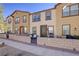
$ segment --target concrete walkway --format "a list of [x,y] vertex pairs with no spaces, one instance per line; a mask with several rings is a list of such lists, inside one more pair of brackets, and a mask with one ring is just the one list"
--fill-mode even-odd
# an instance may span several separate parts
[[13,41],[9,40],[1,39],[0,40],[1,41],[5,42],[6,45],[19,49],[27,52],[27,51],[34,54],[42,56],[78,56],[79,54],[78,54],[67,52],[63,51],[65,52],[59,50],[51,49],[40,47],[32,45],[25,44],[18,42]]

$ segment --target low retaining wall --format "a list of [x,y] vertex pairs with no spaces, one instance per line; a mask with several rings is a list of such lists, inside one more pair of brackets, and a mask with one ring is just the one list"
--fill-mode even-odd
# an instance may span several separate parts
[[37,41],[38,45],[44,45],[48,46],[61,48],[73,50],[76,49],[78,52],[79,50],[79,40],[71,39],[65,39],[53,38],[39,38]]
[[[66,39],[62,38],[64,39],[60,38],[62,39],[56,38],[40,38],[40,36],[37,40],[37,44],[39,45],[48,46],[61,48],[73,50],[77,49],[75,50],[79,51],[79,40],[73,39]],[[14,40],[20,41],[26,43],[31,43],[31,41],[30,37],[26,36],[22,36],[11,34],[9,35],[9,39]],[[0,34],[1,39],[2,38],[6,38],[6,35],[4,34]]]
[[[26,43],[31,43],[31,41],[30,37],[26,36],[22,36],[13,34],[10,34],[9,37],[10,40],[15,40],[20,41]],[[0,34],[0,38],[5,38],[6,40],[6,34]]]
[[26,43],[31,43],[31,41],[30,37],[24,36],[15,35],[11,35],[10,34],[9,39],[20,41]]
[[6,38],[6,35],[4,34],[0,34],[0,38]]

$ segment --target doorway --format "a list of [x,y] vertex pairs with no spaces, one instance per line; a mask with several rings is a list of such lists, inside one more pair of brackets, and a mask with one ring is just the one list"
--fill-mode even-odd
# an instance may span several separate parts
[[24,34],[24,27],[22,26],[20,26],[20,34]]
[[41,25],[40,28],[40,36],[43,37],[47,37],[47,25]]

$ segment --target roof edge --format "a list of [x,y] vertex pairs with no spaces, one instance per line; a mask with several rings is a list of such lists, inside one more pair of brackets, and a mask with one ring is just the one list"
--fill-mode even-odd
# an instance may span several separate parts
[[57,6],[61,4],[62,3],[59,3],[57,4],[52,8],[47,9],[35,12],[31,13],[32,14],[41,12],[49,10],[56,9]]
[[[52,8],[51,8],[39,11],[31,13],[32,12],[23,11],[19,10],[15,10],[10,16],[12,16],[15,12],[23,12],[32,14],[45,11],[49,10],[56,9],[57,6],[61,4],[62,3],[58,3]],[[5,17],[8,18],[9,16]]]

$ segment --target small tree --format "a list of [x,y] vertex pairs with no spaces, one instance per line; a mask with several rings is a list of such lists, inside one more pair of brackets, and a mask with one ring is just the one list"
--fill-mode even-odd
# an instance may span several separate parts
[[7,31],[7,27],[6,22],[4,22],[3,10],[3,5],[0,4],[0,29],[2,32],[6,32]]

